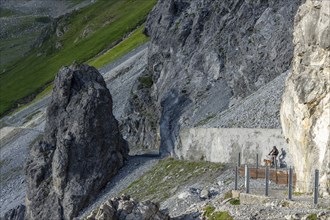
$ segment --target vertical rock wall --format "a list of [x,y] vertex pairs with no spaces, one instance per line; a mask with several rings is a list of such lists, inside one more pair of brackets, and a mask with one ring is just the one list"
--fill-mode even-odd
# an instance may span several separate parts
[[281,109],[281,121],[284,134],[287,139],[297,174],[298,189],[302,191],[312,191],[314,169],[320,169],[320,192],[325,195],[329,195],[330,191],[330,19],[330,1],[325,0],[321,1],[308,0],[300,8],[295,18],[294,42],[295,50],[294,48],[293,70],[286,82],[286,86]]
[[[147,71],[139,81],[140,85],[133,88],[127,113],[123,131],[125,136],[130,137],[128,141],[131,146],[142,146],[148,147],[160,144],[162,153],[172,152],[177,143],[179,136],[179,130],[184,127],[191,127],[206,118],[226,110],[262,87],[290,68],[293,51],[292,37],[294,16],[301,2],[300,0],[258,0],[254,1],[248,0],[159,0],[147,19],[145,33],[152,38],[149,46]],[[269,121],[277,121],[278,113],[268,115]],[[269,123],[268,128],[274,128],[274,124]],[[264,119],[256,117],[255,121],[261,121]]]

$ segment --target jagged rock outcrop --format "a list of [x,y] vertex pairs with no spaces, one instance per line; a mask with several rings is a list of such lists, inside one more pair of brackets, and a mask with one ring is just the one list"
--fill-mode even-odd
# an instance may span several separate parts
[[159,132],[158,121],[159,121],[158,117],[160,114],[159,109],[153,104],[153,100],[150,94],[151,92],[151,87],[153,83],[151,74],[150,76],[144,70],[143,76],[139,77],[136,83],[133,85],[128,103],[125,109],[121,119],[122,124],[121,129],[123,135],[129,144],[131,150],[137,154],[146,153],[153,153],[159,151],[160,136]]
[[26,215],[27,219],[72,219],[91,201],[123,165],[128,149],[118,129],[118,123],[112,113],[112,98],[100,73],[93,67],[75,64],[69,67],[65,67],[60,70],[55,80],[55,85],[52,95],[52,100],[48,108],[44,136],[43,140],[31,147],[26,169],[27,177],[27,193],[26,200],[27,210]]
[[[49,46],[53,49],[56,50],[60,49],[59,44],[61,44],[59,40],[68,30],[69,32],[69,26],[68,21],[70,18],[74,13],[72,14],[66,14],[61,16],[57,18],[50,18],[50,23],[44,29],[40,35],[36,40],[32,46],[34,48],[42,48],[42,53],[46,53],[47,49],[50,49],[46,47]],[[54,45],[45,45],[45,42],[51,38],[51,37],[55,38],[53,44]]]
[[[128,109],[126,117],[130,116],[130,120],[125,120],[124,135],[133,137],[129,141],[132,146],[152,146],[161,142],[161,152],[171,152],[176,143],[180,127],[189,127],[197,125],[200,121],[222,112],[257,90],[290,68],[293,50],[292,37],[294,16],[301,0],[284,1],[286,0],[276,1],[272,0],[266,1],[227,0],[223,1],[205,0],[160,0],[148,17],[145,33],[151,37],[148,59],[148,68],[144,76],[150,84],[133,89],[131,97],[132,102]],[[273,111],[274,114],[261,118],[256,118],[255,128],[265,124],[269,128],[278,128],[279,116],[278,111]],[[141,135],[141,130],[149,132],[147,136]],[[222,127],[231,127],[229,122]]]
[[295,18],[294,42],[295,46],[293,64],[293,70],[287,79],[285,91],[283,98],[281,110],[281,117],[283,132],[287,139],[297,175],[297,189],[303,191],[313,191],[313,181],[314,169],[320,169],[320,192],[326,195],[330,195],[330,39],[330,25],[329,21],[330,13],[330,2],[325,0],[321,1],[308,0],[299,9],[299,11]]
[[98,208],[91,212],[84,220],[126,220],[150,220],[148,219],[157,220],[169,220],[170,218],[168,214],[160,210],[160,207],[158,203],[154,203],[149,201],[138,202],[128,196],[124,195],[119,198],[113,198],[104,203]]

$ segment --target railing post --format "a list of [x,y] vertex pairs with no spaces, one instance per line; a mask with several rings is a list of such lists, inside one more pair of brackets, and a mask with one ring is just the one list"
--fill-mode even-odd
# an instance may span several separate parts
[[256,158],[256,167],[258,170],[259,162],[259,158],[257,153]]
[[292,194],[293,178],[293,170],[291,166],[290,165],[289,172],[289,177],[288,192],[288,199],[291,200],[292,200]]
[[233,189],[238,190],[238,168],[236,165],[235,170],[235,188]]
[[241,153],[239,153],[238,156],[238,161],[237,164],[239,168],[241,165]]
[[277,185],[278,183],[278,177],[277,166],[275,166],[275,181]]
[[314,189],[314,205],[317,205],[318,201],[318,193],[319,177],[319,171],[317,168],[315,171]]
[[245,165],[245,181],[246,193],[249,193],[250,192],[249,188],[250,174],[248,166],[249,165]]
[[256,179],[258,179],[258,174],[259,160],[258,154],[257,152],[256,159]]
[[270,167],[266,166],[265,171],[265,196],[269,196],[269,168]]

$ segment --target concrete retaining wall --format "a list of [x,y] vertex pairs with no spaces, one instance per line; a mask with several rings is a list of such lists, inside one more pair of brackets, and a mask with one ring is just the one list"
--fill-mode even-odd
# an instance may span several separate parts
[[287,144],[282,134],[280,129],[256,129],[234,128],[191,128],[187,129],[181,129],[180,134],[180,141],[178,145],[175,149],[175,153],[179,158],[189,160],[204,160],[213,162],[232,163],[237,163],[238,155],[241,152],[241,164],[256,164],[256,154],[259,153],[259,164],[263,165],[263,159],[267,158],[268,153],[269,153],[274,145],[278,148],[280,153],[284,158],[280,161],[283,166],[292,166],[291,157],[288,152]]

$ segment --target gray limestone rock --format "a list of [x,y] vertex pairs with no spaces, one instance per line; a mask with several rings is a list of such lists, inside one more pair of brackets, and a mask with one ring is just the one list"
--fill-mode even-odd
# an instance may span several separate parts
[[153,103],[152,97],[150,95],[152,83],[152,79],[150,75],[149,76],[145,70],[137,81],[132,87],[130,96],[127,104],[121,117],[121,131],[123,135],[127,141],[132,152],[138,152],[135,154],[152,153],[158,153],[158,147],[160,142],[160,138],[157,121],[158,121],[158,116],[160,115],[159,110]]
[[203,189],[200,194],[200,198],[203,199],[208,199],[210,197],[210,193],[207,189]]
[[159,204],[148,201],[138,202],[128,196],[125,195],[119,198],[113,198],[104,203],[98,208],[91,212],[85,219],[86,220],[143,220],[147,220],[151,219],[156,220],[169,220],[170,218],[168,214],[160,210]]
[[330,25],[329,21],[330,13],[330,2],[326,0],[321,1],[307,0],[300,8],[298,13],[295,18],[295,24],[294,39],[295,47],[292,72],[287,79],[281,109],[281,121],[284,135],[287,139],[290,153],[293,157],[294,166],[297,174],[297,190],[311,192],[313,188],[314,173],[317,168],[320,173],[320,183],[319,192],[325,196],[330,196],[330,89],[330,56],[329,37]]
[[[151,37],[148,56],[148,65],[145,76],[151,78],[148,88],[143,87],[134,89],[131,96],[132,104],[128,106],[127,115],[135,115],[124,127],[125,136],[131,136],[130,146],[153,146],[160,143],[162,153],[172,153],[173,148],[177,145],[178,134],[181,127],[191,127],[206,118],[210,118],[226,110],[271,81],[290,68],[293,52],[292,36],[294,16],[301,0],[287,1],[283,0],[257,1],[235,0],[216,1],[212,0],[159,0],[157,4],[147,19],[145,33]],[[266,124],[271,128],[278,126],[279,111],[272,111],[267,120],[275,123],[263,123],[264,119],[255,118],[254,126],[259,127]],[[140,131],[149,131],[144,136]]]
[[85,65],[72,64],[72,66],[62,68],[57,75],[51,101],[47,111],[45,134],[43,140],[31,147],[26,169],[27,179],[27,194],[26,201],[28,219],[73,219],[88,203],[92,201],[99,192],[123,165],[128,152],[128,148],[119,131],[118,124],[112,113],[112,98],[103,78],[95,68]]

